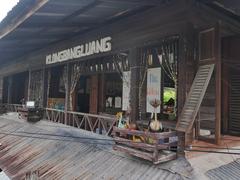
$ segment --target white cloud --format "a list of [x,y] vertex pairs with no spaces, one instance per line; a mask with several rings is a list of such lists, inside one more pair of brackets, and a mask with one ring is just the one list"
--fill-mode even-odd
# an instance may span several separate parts
[[4,19],[8,12],[17,4],[19,0],[2,0],[0,3],[0,20],[1,22],[3,18]]

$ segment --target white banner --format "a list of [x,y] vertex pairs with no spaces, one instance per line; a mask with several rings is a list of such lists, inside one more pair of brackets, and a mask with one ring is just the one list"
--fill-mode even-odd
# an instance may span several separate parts
[[127,111],[129,109],[130,103],[130,83],[131,75],[130,71],[125,71],[127,72],[123,72],[123,84],[122,99],[122,109],[123,111]]
[[[151,112],[150,113],[154,112],[154,108],[153,107],[150,103],[150,102],[155,100],[160,101],[161,101],[161,69],[160,67],[158,68],[154,68],[148,69],[147,74],[147,108],[147,112]],[[160,107],[159,105],[157,109],[156,107],[156,112],[159,113],[160,113]]]

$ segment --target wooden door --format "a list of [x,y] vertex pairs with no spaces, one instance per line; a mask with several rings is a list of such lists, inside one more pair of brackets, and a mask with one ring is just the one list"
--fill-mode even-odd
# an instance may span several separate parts
[[98,75],[92,75],[90,81],[90,107],[89,112],[93,114],[97,114],[98,112]]

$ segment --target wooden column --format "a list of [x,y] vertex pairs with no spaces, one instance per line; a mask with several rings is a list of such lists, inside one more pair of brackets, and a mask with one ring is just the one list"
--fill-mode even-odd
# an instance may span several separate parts
[[220,31],[220,27],[219,23],[218,23],[215,28],[215,47],[214,51],[216,64],[216,114],[215,131],[215,142],[216,144],[220,144],[221,138],[221,108],[222,104],[221,100],[222,96],[221,92],[222,84],[221,85],[222,77],[222,69],[221,52],[221,42]]
[[[192,23],[186,23],[184,28],[180,36],[179,43],[179,53],[178,70],[177,91],[177,112],[178,118],[181,113],[186,99],[192,85],[196,70],[196,59],[194,59],[194,52],[196,44],[195,45],[196,40],[195,40],[197,37]],[[193,127],[192,130],[184,135],[187,137],[181,139],[185,141],[181,143],[185,144],[191,144],[193,140]]]
[[90,108],[89,112],[93,114],[97,114],[98,112],[98,75],[92,75],[91,77],[91,81],[90,85],[91,83],[90,87],[91,85],[90,96]]
[[222,105],[223,114],[222,118],[223,122],[223,132],[226,133],[228,132],[229,113],[229,94],[230,82],[229,75],[230,69],[227,63],[224,63],[222,67],[223,75],[223,80],[222,85],[223,89],[222,94],[223,99],[221,100],[223,100]]
[[29,74],[28,79],[28,94],[27,101],[30,101],[31,93],[31,70],[29,70],[28,73]]
[[178,157],[185,157],[185,140],[186,142],[185,137],[185,133],[183,132],[177,132],[178,140],[178,149],[177,153]]
[[178,78],[177,82],[178,86],[177,93],[177,116],[179,117],[181,113],[183,107],[186,99],[186,78],[185,74],[186,72],[185,67],[186,69],[185,49],[186,42],[184,40],[185,37],[183,33],[180,35],[179,44],[179,53],[178,70]]
[[4,102],[3,101],[3,77],[0,77],[0,103]]
[[7,92],[8,90],[7,95],[8,95],[7,99],[7,103],[10,104],[12,103],[12,90],[13,78],[14,77],[10,76],[8,78],[8,88]]
[[99,112],[104,112],[105,110],[105,103],[106,105],[105,100],[105,74],[102,73],[100,77],[99,86]]
[[139,52],[137,48],[133,48],[135,49],[131,49],[129,53],[129,59],[131,75],[130,96],[130,103],[131,113],[130,117],[132,122],[136,122],[138,120],[139,116],[139,106],[138,108],[139,100],[138,96],[139,92],[139,73],[140,69],[139,62]]
[[45,68],[43,70],[43,107],[46,108],[47,107],[48,99],[48,87],[49,89],[48,84],[49,86],[48,81],[49,76],[48,78],[48,72],[49,70]]
[[67,85],[65,91],[65,124],[67,124],[68,115],[67,114],[68,109],[69,111],[70,103],[69,99],[70,95],[70,86],[71,74],[70,70],[70,66],[69,62],[66,66],[67,70],[66,69],[67,73]]

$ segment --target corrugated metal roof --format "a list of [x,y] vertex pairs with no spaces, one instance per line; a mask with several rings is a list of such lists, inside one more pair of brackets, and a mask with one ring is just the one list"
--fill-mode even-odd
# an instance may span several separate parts
[[238,159],[230,163],[219,167],[211,170],[207,171],[206,175],[212,180],[239,180],[240,178],[240,159]]
[[[25,54],[45,47],[49,45],[74,36],[85,33],[105,25],[130,16],[154,7],[159,4],[161,4],[163,0],[88,0],[32,0],[20,0],[20,1],[0,24],[0,46],[1,62],[8,60],[19,58]],[[16,27],[14,26],[18,23],[20,24]],[[22,18],[26,16],[28,18]],[[11,27],[15,27],[12,30]]]
[[[191,178],[192,170],[188,162],[184,159],[180,159],[157,166],[153,165],[149,162],[138,159],[116,152],[112,150],[112,141],[110,137],[102,136],[60,124],[56,124],[45,121],[41,121],[35,124],[31,124],[18,119],[16,115],[5,115],[0,118],[0,168],[13,179],[23,179],[28,171],[37,171],[41,179],[124,179],[165,179],[170,180]],[[95,140],[97,138],[102,140]]]

